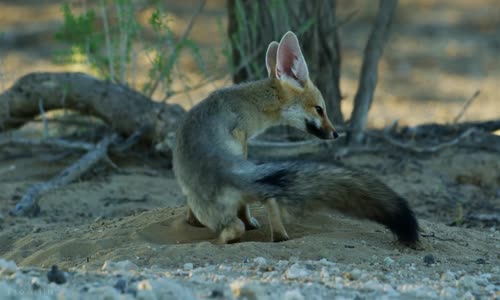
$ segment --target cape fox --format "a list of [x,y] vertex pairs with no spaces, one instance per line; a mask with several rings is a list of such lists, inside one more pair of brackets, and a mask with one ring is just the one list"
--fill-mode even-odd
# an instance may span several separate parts
[[334,209],[353,216],[367,219],[386,225],[402,242],[413,243],[418,242],[418,223],[407,202],[379,180],[368,174],[326,163],[301,161],[254,163],[247,160],[247,140],[268,128],[279,124],[292,126],[324,139],[335,139],[338,135],[327,116],[322,95],[309,78],[308,68],[301,51],[298,40],[294,33],[288,31],[279,42],[274,41],[269,44],[266,55],[267,79],[238,85],[215,91],[189,111],[181,123],[176,134],[176,144],[173,155],[174,173],[187,199],[188,209],[187,222],[195,226],[205,226],[218,234],[217,242],[222,244],[238,240],[246,230],[258,228],[260,224],[250,215],[249,204],[259,202],[267,207],[272,238],[276,242],[290,239],[281,220],[282,207],[298,208],[305,211],[315,209]]

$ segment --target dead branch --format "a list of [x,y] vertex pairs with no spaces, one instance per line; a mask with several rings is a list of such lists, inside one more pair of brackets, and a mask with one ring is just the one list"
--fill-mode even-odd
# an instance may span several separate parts
[[392,138],[387,134],[381,135],[381,137],[387,142],[393,146],[412,152],[421,154],[422,153],[434,153],[439,151],[443,149],[457,144],[461,141],[469,136],[473,133],[477,131],[475,128],[470,128],[464,132],[457,137],[452,140],[436,145],[428,147],[421,147],[409,144],[406,144]]
[[364,56],[361,71],[359,86],[354,101],[354,107],[351,118],[351,125],[353,130],[350,135],[349,139],[350,143],[360,144],[363,138],[363,132],[366,126],[368,112],[371,105],[378,78],[378,63],[383,52],[383,48],[389,35],[389,31],[396,9],[398,0],[379,0],[379,8],[377,17],[364,51]]
[[402,128],[399,134],[406,136],[410,136],[413,138],[425,138],[431,136],[440,136],[455,135],[461,132],[463,132],[471,128],[487,132],[493,132],[500,129],[500,120],[491,120],[489,121],[482,121],[464,122],[452,125],[446,124],[437,124],[433,123],[429,124],[424,124],[412,127],[406,127]]
[[483,222],[493,222],[500,223],[500,214],[473,214],[466,217],[469,220],[475,220]]
[[89,151],[95,148],[95,145],[89,143],[81,142],[77,142],[69,141],[57,138],[41,139],[32,139],[17,137],[0,137],[0,148],[7,145],[16,145],[33,147],[36,146],[45,146],[49,147],[58,148],[78,150],[84,150]]
[[463,115],[468,108],[472,103],[479,95],[480,94],[480,90],[476,90],[476,91],[464,104],[462,108],[453,121],[453,124],[456,124]]
[[[10,88],[0,95],[0,129],[5,130],[17,128],[26,123],[28,119],[40,115],[39,100],[43,101],[45,110],[62,109],[71,109],[86,115],[91,115],[99,118],[109,125],[116,132],[129,137],[139,128],[145,128],[142,137],[142,141],[155,144],[162,142],[167,135],[174,133],[179,120],[185,112],[180,106],[155,102],[140,93],[125,86],[106,81],[99,80],[91,76],[81,73],[31,73],[21,78]],[[163,147],[162,150],[169,153],[171,149]]]
[[[343,157],[349,154],[359,153],[376,152],[384,150],[377,146],[365,147],[356,147],[352,145],[348,147],[342,147],[342,139],[330,140],[324,140],[312,139],[307,141],[295,142],[272,142],[256,140],[249,141],[248,148],[250,157],[255,158],[273,158],[277,159],[305,155],[323,153],[330,153],[334,152],[339,156]],[[468,124],[464,128],[465,130],[457,137],[449,141],[432,146],[426,147],[401,142],[393,138],[385,130],[384,133],[368,132],[366,134],[375,138],[381,139],[391,145],[414,153],[423,154],[436,153],[448,147],[454,146],[473,134],[485,129],[490,129],[500,127],[500,122],[489,121],[485,122],[476,122]],[[453,126],[437,125],[432,126],[438,126],[443,132],[448,128],[456,128]],[[345,138],[345,132],[340,136]],[[454,129],[453,133],[456,133],[456,129]]]
[[67,184],[78,178],[98,162],[102,159],[106,157],[108,148],[110,145],[118,140],[118,135],[114,134],[106,137],[95,146],[95,148],[86,153],[82,158],[64,170],[58,175],[47,182],[42,183],[38,183],[32,186],[10,212],[10,214],[15,216],[26,215],[35,216],[39,211],[38,200],[43,194]]

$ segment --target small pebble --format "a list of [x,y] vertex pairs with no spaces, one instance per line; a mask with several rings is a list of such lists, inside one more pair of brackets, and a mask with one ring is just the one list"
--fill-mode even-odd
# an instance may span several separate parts
[[436,263],[435,258],[432,254],[428,254],[424,256],[423,260],[426,265],[431,265]]
[[113,287],[117,290],[123,294],[124,293],[125,293],[127,286],[127,281],[125,279],[121,278],[120,277]]
[[265,299],[267,295],[263,287],[255,283],[245,281],[237,280],[230,284],[232,293],[235,298],[240,298],[250,300],[254,300]]
[[308,271],[305,269],[301,267],[296,263],[294,264],[288,268],[285,274],[288,279],[296,279],[306,277],[308,276]]
[[257,257],[254,259],[254,263],[257,265],[262,267],[266,265],[267,263],[266,259],[262,257]]
[[454,272],[448,271],[444,273],[441,276],[441,281],[449,281],[456,280],[456,274]]
[[224,296],[224,294],[222,290],[220,289],[215,289],[213,290],[212,290],[209,296],[209,298],[223,298]]
[[289,262],[285,260],[280,260],[277,262],[277,266],[280,268],[283,268],[287,266],[288,266]]
[[59,270],[57,265],[53,265],[51,269],[47,274],[47,278],[49,282],[53,282],[57,284],[62,284],[66,283],[66,278],[65,273]]
[[324,265],[333,266],[337,265],[335,263],[328,260],[324,258],[323,258],[319,260],[320,263]]
[[301,292],[297,289],[293,290],[292,290],[285,292],[283,299],[286,300],[303,300],[305,299]]
[[384,260],[384,264],[389,267],[390,266],[394,265],[394,263],[395,261],[389,257],[385,257]]
[[352,280],[356,280],[360,279],[362,275],[362,271],[356,268],[352,270],[350,274],[351,274],[351,276]]
[[194,266],[192,263],[185,263],[183,267],[185,271],[189,271],[193,270]]
[[31,283],[31,287],[33,291],[36,291],[40,289],[41,287],[40,281],[38,277],[32,277]]
[[108,260],[106,260],[101,269],[103,270],[101,271],[116,272],[138,271],[138,266],[130,261],[128,260],[121,261],[115,262]]
[[[96,287],[93,287],[88,290],[88,299],[122,299],[120,293],[115,289],[109,286],[100,286]],[[63,298],[58,298],[61,299],[76,299],[81,298],[76,295],[71,295],[71,298],[68,294],[68,296]]]
[[15,262],[13,261],[8,261],[1,258],[0,259],[0,275],[11,275],[15,273],[17,269],[17,266]]
[[462,286],[466,289],[472,289],[476,288],[477,285],[474,277],[469,275],[464,275],[458,282],[458,286]]

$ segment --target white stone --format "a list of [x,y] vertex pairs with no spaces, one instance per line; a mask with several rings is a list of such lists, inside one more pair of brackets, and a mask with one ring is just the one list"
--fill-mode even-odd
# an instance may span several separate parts
[[185,271],[189,271],[193,270],[194,266],[192,263],[185,263],[183,267]]
[[456,280],[456,275],[455,273],[450,271],[447,271],[441,275],[441,281],[449,281]]
[[350,273],[353,280],[357,280],[361,278],[362,274],[362,271],[356,268],[354,269],[350,272]]
[[266,266],[267,262],[267,260],[265,258],[261,257],[256,257],[253,261],[256,265],[261,266],[261,267]]
[[8,261],[1,258],[0,259],[0,275],[10,275],[14,274],[17,270],[17,266],[15,262],[13,261]]
[[287,266],[288,266],[289,262],[286,260],[280,260],[277,262],[277,266],[283,268]]
[[394,265],[395,261],[389,257],[385,257],[384,260],[384,264],[389,267],[393,265]]
[[308,276],[308,271],[305,269],[301,267],[296,263],[294,264],[288,268],[285,274],[286,278],[291,279],[296,279],[306,277]]
[[122,294],[114,288],[110,286],[99,286],[101,287],[97,287],[89,289],[88,294],[88,298],[92,299],[101,300],[123,299]]
[[128,260],[120,261],[116,262],[108,260],[103,264],[102,268],[102,271],[115,272],[125,272],[136,271],[139,269],[137,265],[132,262]]
[[248,281],[242,280],[237,280],[229,284],[234,297],[239,298],[250,300],[263,300],[268,298],[264,288],[260,285],[256,283]]
[[459,279],[457,283],[457,284],[459,287],[463,287],[466,289],[473,289],[477,287],[476,281],[474,277],[469,275],[466,275]]
[[192,291],[186,287],[179,284],[172,279],[164,278],[159,278],[159,279],[151,281],[153,287],[153,291],[158,299],[161,300],[176,299],[195,300],[196,298]]
[[168,278],[161,278],[153,280],[143,280],[137,283],[137,291],[138,289],[137,298],[140,299],[156,299],[160,300],[175,299],[181,299],[192,300],[196,299],[192,291],[189,289],[177,283],[173,280]]
[[320,263],[324,265],[330,266],[334,266],[336,265],[335,263],[330,261],[325,258],[323,258],[319,260]]
[[286,291],[283,297],[284,300],[303,300],[305,299],[300,290],[296,289],[292,290]]
[[457,295],[457,291],[455,288],[447,287],[446,287],[441,291],[440,296],[442,298],[446,298],[455,299]]

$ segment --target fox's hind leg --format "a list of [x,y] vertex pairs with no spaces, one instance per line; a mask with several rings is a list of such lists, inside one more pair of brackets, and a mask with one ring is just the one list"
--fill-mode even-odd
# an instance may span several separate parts
[[250,208],[249,205],[242,205],[238,211],[237,215],[240,220],[244,223],[246,231],[247,230],[251,230],[260,228],[260,224],[259,223],[255,218],[251,216]]
[[205,227],[198,219],[194,214],[191,208],[188,205],[187,210],[187,215],[186,222],[191,225],[197,227]]
[[266,201],[266,207],[268,212],[269,222],[271,229],[271,236],[273,242],[280,242],[289,240],[289,237],[283,224],[281,214],[280,208],[275,198],[271,198]]
[[224,228],[220,233],[218,238],[216,241],[217,244],[224,244],[234,242],[238,242],[245,231],[245,226],[243,222],[238,218],[233,218],[230,222],[226,224]]

